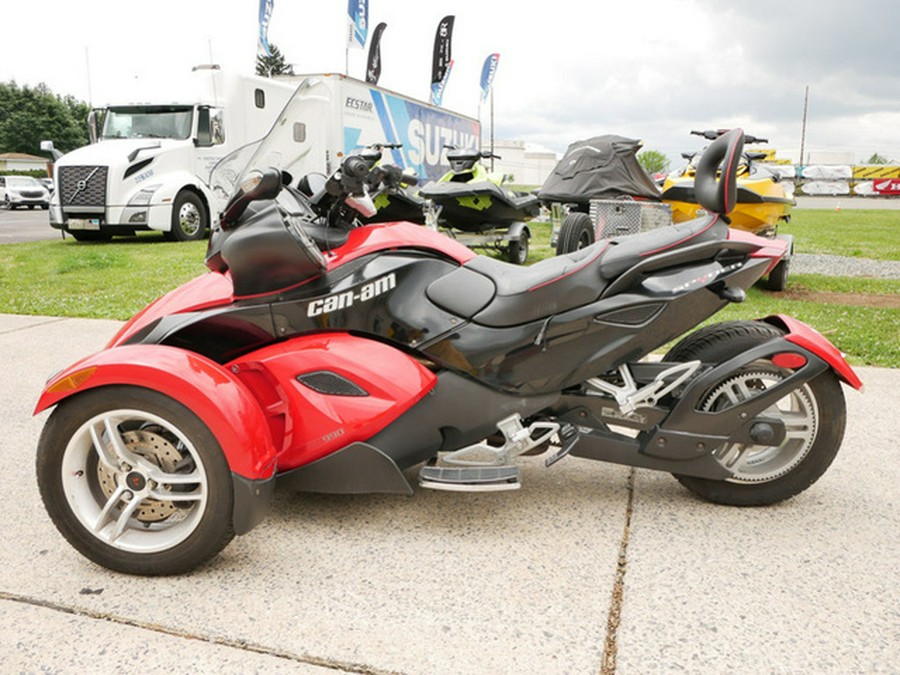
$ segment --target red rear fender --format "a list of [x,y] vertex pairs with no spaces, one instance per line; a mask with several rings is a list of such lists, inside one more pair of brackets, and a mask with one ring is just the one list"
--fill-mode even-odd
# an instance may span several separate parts
[[788,315],[775,315],[764,318],[764,321],[779,327],[787,332],[785,339],[813,353],[828,363],[840,378],[849,385],[858,390],[862,390],[863,384],[839,350],[826,338],[810,326]]
[[182,403],[199,417],[218,440],[233,472],[252,480],[270,478],[274,472],[275,453],[266,417],[254,397],[241,381],[221,366],[201,356],[177,348],[158,345],[128,345],[104,351],[82,360],[52,378],[47,384],[36,406],[36,414],[83,391],[110,385],[129,385],[154,390]]

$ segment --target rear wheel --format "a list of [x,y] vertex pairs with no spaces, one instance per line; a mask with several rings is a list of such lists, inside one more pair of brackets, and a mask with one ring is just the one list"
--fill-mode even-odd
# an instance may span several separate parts
[[[679,475],[674,477],[691,491],[711,502],[741,506],[755,506],[773,504],[795,496],[813,484],[831,464],[842,442],[845,424],[845,403],[840,383],[830,370],[790,391],[762,414],[783,421],[786,431],[785,440],[778,446],[751,445],[727,443],[713,450],[713,457],[734,474],[731,478],[719,481]],[[685,338],[666,355],[666,361],[687,361],[696,359],[706,363],[721,363],[755,346],[782,335],[775,327],[758,322],[737,321],[711,325]],[[792,373],[763,358],[725,376],[706,393],[700,404],[701,411],[716,411],[731,407],[782,381]]]
[[84,556],[110,569],[131,574],[162,575],[186,573],[218,554],[233,537],[232,519],[233,491],[230,471],[215,437],[193,413],[175,400],[153,391],[137,387],[108,387],[92,390],[61,403],[48,420],[39,442],[36,465],[39,489],[48,514],[63,536]]
[[560,255],[573,252],[589,246],[595,242],[594,226],[589,215],[583,212],[572,212],[567,215],[564,220],[559,232],[556,253]]

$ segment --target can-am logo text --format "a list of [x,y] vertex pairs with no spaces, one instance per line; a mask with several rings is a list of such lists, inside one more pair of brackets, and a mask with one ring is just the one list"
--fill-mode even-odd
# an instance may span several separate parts
[[366,302],[386,293],[396,287],[396,274],[392,273],[361,286],[358,290],[351,290],[312,301],[308,306],[307,317],[314,317],[351,307],[358,302]]

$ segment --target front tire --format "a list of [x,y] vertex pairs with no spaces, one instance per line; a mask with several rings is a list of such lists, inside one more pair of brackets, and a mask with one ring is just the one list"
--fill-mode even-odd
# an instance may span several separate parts
[[50,416],[39,441],[36,465],[40,494],[51,520],[73,547],[90,560],[115,571],[149,576],[179,574],[191,571],[220,552],[234,536],[232,524],[233,488],[230,471],[218,442],[201,420],[179,402],[152,390],[137,387],[117,386],[94,389],[62,402]]
[[166,233],[167,238],[176,241],[192,241],[204,239],[209,223],[209,218],[206,207],[200,196],[189,190],[183,190],[177,195],[172,208],[171,227],[170,232]]
[[[832,371],[828,370],[791,391],[763,414],[769,417],[780,418],[785,425],[787,436],[779,446],[725,444],[712,451],[715,458],[734,474],[727,480],[711,480],[675,474],[675,478],[690,491],[711,502],[739,506],[760,506],[778,503],[799,494],[820,478],[831,464],[842,442],[846,417],[845,401],[839,381]],[[749,321],[733,321],[708,326],[682,340],[664,358],[668,361],[687,361],[696,359],[711,364],[721,363],[751,348],[783,335],[778,329],[767,324]],[[700,404],[702,410],[713,411],[729,407],[785,379],[792,371],[778,367],[764,358],[726,376],[706,393]]]

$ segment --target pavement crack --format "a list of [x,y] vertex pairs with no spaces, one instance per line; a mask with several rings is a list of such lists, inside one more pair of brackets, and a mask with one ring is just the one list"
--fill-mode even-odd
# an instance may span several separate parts
[[26,331],[69,320],[72,317],[59,317],[57,318],[48,318],[47,320],[29,324],[6,330],[0,331],[0,335],[4,335]]
[[619,550],[615,576],[606,627],[606,635],[600,671],[600,675],[614,675],[616,671],[618,630],[620,625],[622,607],[624,596],[625,577],[627,566],[627,551],[629,540],[633,510],[634,496],[635,468],[631,468],[627,482],[627,495],[624,528]]
[[385,670],[368,666],[364,664],[352,663],[305,654],[298,654],[240,639],[225,638],[189,632],[145,621],[35,598],[0,591],[0,601],[4,600],[37,607],[90,619],[107,621],[124,626],[145,630],[182,639],[192,640],[272,657],[306,665],[311,665],[327,669],[360,675],[400,675],[395,671]]

